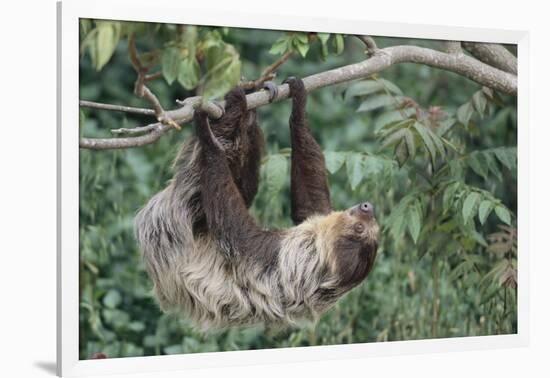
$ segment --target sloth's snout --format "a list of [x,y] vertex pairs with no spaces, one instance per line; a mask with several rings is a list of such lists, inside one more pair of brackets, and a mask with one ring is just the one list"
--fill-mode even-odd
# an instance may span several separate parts
[[369,202],[364,202],[359,205],[359,207],[360,211],[366,214],[374,215],[374,206]]
[[355,206],[351,209],[351,213],[352,215],[357,216],[364,219],[372,219],[374,216],[374,207],[371,203],[367,201]]

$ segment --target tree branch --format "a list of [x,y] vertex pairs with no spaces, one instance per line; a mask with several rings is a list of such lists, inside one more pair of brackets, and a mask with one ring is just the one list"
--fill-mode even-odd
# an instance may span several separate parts
[[[454,72],[470,79],[482,85],[513,95],[517,94],[517,76],[490,66],[464,54],[450,54],[415,46],[395,46],[377,50],[372,57],[361,62],[349,65],[312,75],[303,79],[305,87],[308,92],[324,87],[367,77],[379,72],[393,65],[403,63],[419,63]],[[80,148],[98,149],[108,149],[137,147],[153,143],[169,130],[170,126],[160,123],[148,126],[152,130],[149,134],[137,137],[100,139],[83,138],[80,142]],[[192,120],[195,108],[201,104],[200,97],[193,97],[183,101],[181,108],[165,112],[165,116],[181,124]],[[270,103],[268,91],[262,90],[247,95],[247,105],[250,110]],[[214,102],[207,102],[201,106],[214,118],[219,118],[222,114],[221,110]],[[289,97],[289,85],[283,84],[278,87],[278,96],[272,101],[281,101]],[[219,106],[225,107],[225,101],[220,101]]]
[[499,44],[468,42],[462,42],[462,46],[475,57],[483,62],[506,72],[517,75],[517,58],[503,46]]
[[129,113],[144,115],[155,116],[156,113],[153,109],[139,108],[132,107],[100,103],[90,101],[80,100],[79,102],[79,106],[82,107],[97,109],[103,110],[114,111]]
[[444,43],[446,51],[450,54],[459,54],[463,53],[461,45],[461,42],[457,41],[445,41]]
[[113,129],[112,128],[111,133],[117,135],[137,135],[147,133],[152,131],[158,128],[157,124],[152,124],[146,126],[131,128],[125,128]]
[[365,45],[369,54],[369,55],[375,53],[379,50],[373,38],[369,36],[363,35],[357,35],[356,37],[360,39]]

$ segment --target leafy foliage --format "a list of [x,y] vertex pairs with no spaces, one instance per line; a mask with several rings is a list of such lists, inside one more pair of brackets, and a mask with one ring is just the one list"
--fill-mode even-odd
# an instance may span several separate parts
[[275,55],[295,51],[299,53],[301,57],[305,58],[309,50],[312,43],[318,40],[320,43],[320,47],[321,57],[323,60],[327,58],[329,54],[329,40],[332,40],[332,46],[335,55],[341,55],[344,49],[344,36],[339,34],[317,33],[290,32],[276,40],[269,51],[270,53]]
[[[179,144],[191,135],[190,127],[167,135],[156,144],[137,149],[103,152],[80,150],[80,357],[85,359],[100,351],[111,357],[133,356],[382,341],[510,333],[517,332],[516,295],[517,277],[517,158],[516,99],[482,88],[459,76],[419,65],[400,65],[375,76],[341,87],[326,88],[312,93],[307,105],[311,128],[324,150],[334,208],[343,209],[368,199],[375,204],[377,217],[382,227],[382,238],[375,267],[368,279],[348,294],[315,325],[307,324],[289,330],[275,330],[261,326],[244,329],[234,328],[212,334],[198,334],[185,320],[161,313],[151,295],[151,284],[146,275],[132,232],[133,215],[171,177],[171,164]],[[171,104],[176,99],[203,93],[210,97],[220,97],[242,77],[257,78],[279,53],[298,52],[278,70],[278,77],[304,76],[364,59],[364,47],[358,39],[335,34],[261,31],[107,21],[81,20],[81,99],[138,106],[148,106],[132,94],[135,74],[128,61],[125,39],[131,32],[135,35],[141,60],[154,72],[161,72],[162,79],[148,83],[163,104]],[[288,101],[259,108],[259,119],[268,143],[268,155],[263,159],[259,194],[251,208],[256,220],[267,226],[281,227],[290,226]],[[81,132],[92,137],[109,136],[109,126],[132,127],[145,124],[151,119],[141,116],[81,109]],[[376,38],[379,46],[407,43],[432,46],[438,42]]]

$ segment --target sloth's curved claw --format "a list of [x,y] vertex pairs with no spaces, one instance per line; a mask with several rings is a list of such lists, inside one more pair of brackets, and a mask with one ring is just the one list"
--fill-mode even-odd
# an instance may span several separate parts
[[290,96],[291,97],[300,96],[304,98],[305,98],[306,94],[306,91],[305,86],[302,80],[302,79],[292,76],[290,76],[283,81],[283,84],[287,84],[289,86]]
[[214,106],[218,108],[221,112],[221,114],[220,118],[224,116],[225,114],[225,110],[224,106],[222,106],[221,102],[216,100],[212,100],[214,101],[211,101]]
[[289,84],[289,85],[293,82],[297,80],[298,79],[294,76],[290,76],[286,78],[283,82],[283,84]]
[[277,98],[278,94],[278,86],[272,81],[267,81],[263,83],[263,87],[262,88],[268,91],[269,91],[269,101],[270,103]]
[[211,129],[209,121],[209,117],[208,112],[200,108],[195,111],[195,131],[196,135],[203,147],[207,148],[211,150],[218,150],[223,151],[223,147],[214,135]]

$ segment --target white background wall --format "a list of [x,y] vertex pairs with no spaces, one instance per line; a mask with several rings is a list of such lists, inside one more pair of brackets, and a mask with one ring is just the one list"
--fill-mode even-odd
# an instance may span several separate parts
[[[2,2],[0,29],[0,165],[0,199],[0,288],[0,377],[28,377],[53,376],[55,363],[55,139],[55,24],[55,0]],[[251,12],[270,10],[278,17],[290,14],[382,21],[529,30],[531,34],[530,172],[531,298],[531,345],[527,348],[503,350],[376,358],[340,362],[336,361],[217,370],[207,370],[155,376],[223,377],[338,376],[462,377],[466,376],[531,377],[550,377],[550,327],[548,323],[550,290],[550,252],[547,247],[549,203],[548,171],[550,132],[549,112],[550,22],[543,2],[520,2],[468,0],[439,1],[401,0],[371,2],[344,0],[325,2],[274,1],[211,0],[197,3],[201,8],[246,9]]]

